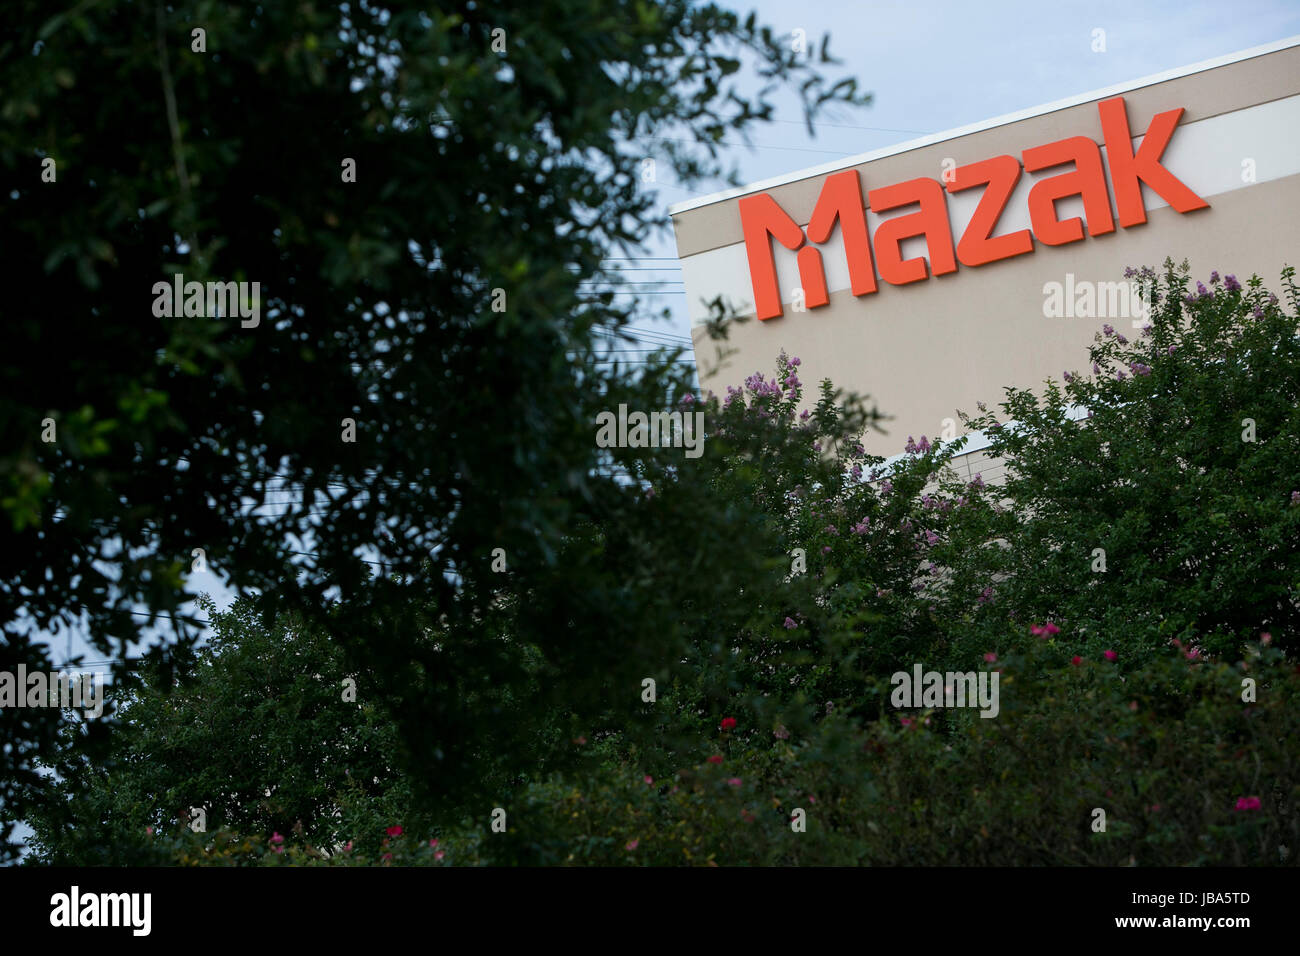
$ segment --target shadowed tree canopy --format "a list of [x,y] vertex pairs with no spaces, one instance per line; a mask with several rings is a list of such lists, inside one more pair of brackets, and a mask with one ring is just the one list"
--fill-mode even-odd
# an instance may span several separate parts
[[[797,90],[810,117],[823,103],[864,103],[852,80],[829,84],[792,45],[754,21],[692,0],[543,0],[533,3],[374,4],[102,3],[56,9],[28,0],[9,5],[0,56],[6,343],[0,405],[0,666],[50,667],[38,633],[84,626],[99,650],[124,658],[152,622],[140,610],[175,615],[193,595],[185,582],[195,550],[238,591],[263,596],[264,610],[314,617],[401,708],[407,745],[431,787],[450,789],[485,738],[501,746],[527,731],[523,699],[561,701],[575,713],[609,705],[598,689],[670,660],[671,614],[701,582],[653,575],[654,588],[628,578],[627,562],[713,567],[717,593],[736,595],[748,570],[734,559],[737,517],[704,509],[690,536],[612,558],[584,529],[588,516],[640,505],[593,441],[595,413],[625,400],[656,408],[690,384],[667,360],[633,371],[600,357],[640,308],[608,291],[620,283],[614,262],[646,239],[659,213],[640,176],[646,157],[682,188],[720,172],[716,143],[770,113],[777,88]],[[60,720],[56,711],[4,710],[0,796],[14,820]],[[155,284],[246,283],[255,317],[159,305]],[[193,622],[164,618],[174,635],[159,656],[164,666],[185,661],[197,634]],[[517,618],[512,644],[499,639],[501,614]],[[499,547],[509,570],[490,569]]]

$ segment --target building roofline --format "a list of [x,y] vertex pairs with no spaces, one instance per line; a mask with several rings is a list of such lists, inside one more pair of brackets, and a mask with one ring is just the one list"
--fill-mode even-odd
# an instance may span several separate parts
[[929,135],[892,146],[836,160],[790,173],[669,205],[670,216],[737,197],[781,186],[979,132],[1160,83],[1287,49],[1300,45],[1300,34],[1288,38],[1106,87],[953,129]]

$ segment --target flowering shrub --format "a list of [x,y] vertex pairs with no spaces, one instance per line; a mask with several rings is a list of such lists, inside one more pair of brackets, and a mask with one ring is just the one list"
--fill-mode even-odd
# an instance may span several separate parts
[[[631,768],[613,769],[588,782],[553,782],[529,787],[519,835],[512,840],[478,832],[484,862],[568,865],[791,865],[1282,865],[1300,842],[1300,753],[1289,743],[1300,730],[1300,677],[1279,651],[1256,643],[1235,664],[1192,661],[1172,647],[1126,674],[1094,657],[1070,666],[1061,651],[1042,643],[1004,662],[1003,716],[990,721],[967,715],[945,726],[926,713],[901,721],[890,713],[862,724],[833,714],[805,735],[769,735],[720,765],[699,761],[649,785]],[[1258,703],[1241,701],[1244,677],[1257,681]],[[791,829],[795,809],[806,811],[806,832]]]
[[[1149,269],[1129,272],[1153,304],[1151,323],[1130,342],[1107,325],[1090,351],[1091,373],[1068,373],[1064,384],[1050,380],[1040,394],[1011,388],[1001,411],[1020,427],[992,430],[990,454],[1006,462],[1005,508],[986,532],[1006,545],[974,551],[1003,602],[1024,617],[1055,620],[1079,647],[1095,653],[1121,640],[1129,653],[1162,647],[1174,636],[1212,653],[1230,653],[1261,629],[1289,635],[1300,625],[1300,550],[1300,509],[1294,506],[1300,451],[1300,362],[1294,269],[1283,271],[1284,302],[1266,292],[1257,276],[1246,283],[1216,274],[1190,294],[1186,269],[1167,262],[1162,276]],[[988,428],[996,419],[991,413],[966,420],[971,427]],[[1072,405],[1088,411],[1080,423],[1069,414]]]

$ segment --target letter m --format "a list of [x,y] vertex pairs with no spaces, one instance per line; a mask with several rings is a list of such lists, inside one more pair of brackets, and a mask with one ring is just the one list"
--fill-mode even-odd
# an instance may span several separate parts
[[236,314],[236,310],[238,303],[239,288],[237,282],[208,282],[206,287],[207,299],[207,317],[211,318],[220,317],[230,317]]
[[808,225],[807,236],[795,221],[766,193],[743,197],[738,204],[758,319],[763,320],[783,315],[781,294],[777,278],[772,238],[791,251],[798,250],[797,263],[806,305],[811,308],[827,305],[829,299],[821,252],[811,245],[804,246],[805,238],[816,245],[828,240],[836,222],[840,223],[853,295],[858,296],[876,291],[877,285],[868,236],[864,205],[857,171],[851,169],[827,176]]
[[101,918],[101,926],[123,926],[130,925],[132,908],[130,895],[126,893],[112,894],[104,892],[101,896],[102,905]]

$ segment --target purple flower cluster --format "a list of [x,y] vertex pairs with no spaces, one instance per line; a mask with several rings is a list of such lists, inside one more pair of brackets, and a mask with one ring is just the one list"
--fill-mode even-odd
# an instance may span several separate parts
[[770,382],[766,381],[761,372],[756,372],[745,380],[745,386],[755,397],[768,396],[782,397],[783,391],[779,383],[774,379]]
[[922,454],[929,451],[932,447],[926,436],[922,435],[920,441],[916,442],[910,435],[904,450],[910,454]]

